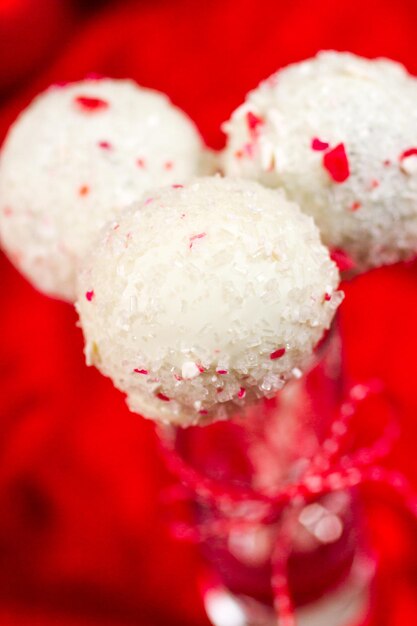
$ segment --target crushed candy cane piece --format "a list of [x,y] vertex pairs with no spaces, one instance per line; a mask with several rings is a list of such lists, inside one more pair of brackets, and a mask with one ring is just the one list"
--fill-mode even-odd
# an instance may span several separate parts
[[323,151],[328,149],[329,147],[329,143],[321,140],[316,137],[312,139],[311,144],[311,149],[315,151]]
[[111,142],[103,140],[98,142],[98,145],[101,149],[106,150],[111,150],[112,148]]
[[341,272],[349,270],[355,268],[355,262],[348,253],[344,250],[340,248],[335,248],[330,251],[330,255],[331,259],[335,262],[338,268]]
[[189,238],[189,249],[191,250],[193,246],[195,241],[204,238],[206,235],[206,233],[201,233],[194,235]]
[[160,392],[156,394],[156,397],[162,401],[166,402],[170,402],[170,398],[164,394]]
[[350,174],[349,162],[348,159],[344,144],[341,143],[323,155],[323,165],[335,183],[343,183],[349,178]]
[[80,109],[91,112],[102,111],[109,107],[109,103],[105,100],[97,97],[83,96],[76,96],[74,100]]
[[279,348],[270,354],[270,359],[273,360],[281,358],[286,352],[286,348]]

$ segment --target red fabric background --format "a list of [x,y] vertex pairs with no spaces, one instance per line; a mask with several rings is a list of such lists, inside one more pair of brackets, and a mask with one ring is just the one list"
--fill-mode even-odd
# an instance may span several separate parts
[[[0,625],[60,626],[206,624],[197,588],[200,564],[197,549],[173,542],[166,529],[158,496],[168,477],[157,454],[152,424],[128,412],[121,396],[97,371],[84,367],[81,335],[72,308],[36,293],[1,254],[0,273]],[[195,119],[209,145],[220,148],[223,139],[218,127],[251,87],[282,65],[309,56],[321,48],[347,49],[366,56],[385,55],[402,61],[417,74],[417,6],[414,0],[367,2],[363,0],[144,0],[133,2],[107,2],[105,7],[81,17],[57,57],[17,91],[4,95],[0,116],[0,138],[13,118],[37,91],[54,81],[80,78],[92,71],[116,77],[132,77],[142,84],[165,91]],[[402,407],[403,436],[392,459],[417,483],[417,381],[417,270],[411,266],[378,270],[346,286],[347,297],[342,309],[342,322],[347,345],[347,363],[353,380],[380,374]],[[399,511],[394,499],[388,503],[383,492],[368,489],[364,494],[371,535],[381,561],[372,626],[393,626],[417,623],[417,526]],[[30,54],[30,39],[20,37],[15,56]],[[370,424],[379,416],[369,416]]]

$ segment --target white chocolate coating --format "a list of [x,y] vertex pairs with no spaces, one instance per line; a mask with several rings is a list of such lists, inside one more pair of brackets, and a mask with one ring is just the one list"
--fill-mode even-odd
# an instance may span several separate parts
[[329,326],[342,296],[337,290],[339,275],[312,219],[287,200],[282,191],[271,190],[249,181],[213,177],[197,179],[183,188],[165,188],[154,192],[143,202],[124,211],[112,229],[106,229],[85,262],[79,280],[77,307],[84,335],[87,363],[93,364],[126,394],[130,409],[149,418],[184,426],[194,423],[226,417],[259,397],[272,395],[305,364],[323,333]]
[[36,98],[20,116],[10,130],[1,154],[0,167],[0,235],[3,247],[22,272],[38,289],[50,295],[73,301],[75,297],[75,280],[76,266],[87,251],[95,235],[108,220],[114,219],[121,208],[139,199],[148,189],[158,185],[184,182],[199,173],[203,147],[200,137],[192,121],[162,94],[140,87],[130,80],[84,80],[61,87],[52,87]]
[[248,95],[244,103],[224,126],[228,138],[222,164],[226,174],[251,178],[271,187],[284,187],[289,197],[300,204],[302,210],[314,217],[326,244],[333,248],[341,248],[351,257],[359,271],[415,256],[417,249],[417,82],[401,65],[385,59],[367,60],[348,53],[322,52],[312,59],[286,67],[262,83]]

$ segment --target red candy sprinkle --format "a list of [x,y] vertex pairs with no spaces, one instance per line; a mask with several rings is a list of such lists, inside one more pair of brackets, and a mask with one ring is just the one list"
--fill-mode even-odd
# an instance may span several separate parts
[[223,369],[219,369],[215,371],[218,373],[216,374],[223,375],[228,374],[228,370]]
[[201,234],[194,235],[189,238],[190,243],[189,244],[189,249],[191,250],[195,241],[203,238],[206,236],[206,233],[199,233]]
[[328,149],[329,147],[329,143],[327,142],[321,141],[318,137],[317,139],[316,137],[312,139],[311,144],[311,149],[315,151],[323,151]]
[[337,183],[343,183],[350,175],[349,163],[345,148],[343,143],[340,143],[334,148],[327,152],[323,156],[323,165],[333,180]]
[[372,179],[370,186],[371,190],[374,189],[375,189],[380,186],[380,182],[376,179]]
[[197,366],[199,370],[200,373],[202,373],[206,370],[205,369],[201,364],[197,364]]
[[406,150],[399,156],[399,160],[401,161],[411,156],[417,156],[417,148],[410,148]]
[[173,163],[172,161],[167,161],[166,163],[165,161],[164,167],[166,170],[170,170],[172,169],[174,164]]
[[111,150],[112,148],[112,146],[110,142],[106,141],[99,141],[98,144],[99,147],[105,150]]
[[239,390],[238,394],[238,398],[243,399],[245,397],[246,393],[246,389],[242,387]]
[[335,248],[330,251],[330,255],[331,259],[335,262],[337,266],[340,271],[345,271],[351,269],[355,267],[355,263],[351,257],[343,250],[339,248]]
[[324,300],[326,301],[330,301],[331,300],[331,296],[330,294],[326,292],[324,296]]
[[359,201],[356,201],[351,204],[350,209],[353,213],[354,212],[361,208],[362,205],[361,204]]
[[148,370],[144,369],[140,369],[136,368],[135,367],[134,372],[139,374],[148,375]]
[[184,185],[178,184],[173,184],[172,187],[173,189],[177,189],[184,188]]
[[138,158],[136,162],[137,166],[143,168],[145,167],[145,160],[142,158]]
[[285,353],[286,352],[286,348],[281,348],[276,350],[270,354],[270,359],[273,360],[281,358]]
[[157,398],[163,401],[168,402],[170,401],[170,398],[163,394],[163,393],[160,393],[156,394],[156,396]]
[[260,117],[249,111],[247,114],[246,118],[250,133],[254,139],[258,136],[259,127],[264,124],[264,120]]
[[87,301],[91,302],[95,294],[94,295],[94,290],[90,290],[92,291],[87,291],[85,294]]
[[79,195],[81,196],[85,196],[89,194],[90,190],[89,186],[85,185],[84,185],[79,188]]
[[82,109],[86,111],[93,112],[106,109],[109,107],[109,103],[101,98],[84,96],[77,96],[74,100],[77,105]]

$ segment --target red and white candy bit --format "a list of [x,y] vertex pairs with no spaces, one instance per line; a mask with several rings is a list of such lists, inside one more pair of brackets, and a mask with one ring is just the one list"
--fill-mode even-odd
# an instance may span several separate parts
[[327,142],[323,141],[316,137],[312,139],[311,144],[311,149],[315,151],[323,151],[328,149],[330,144]]
[[170,402],[171,399],[167,396],[161,392],[158,392],[156,395],[157,398],[162,401],[166,402]]
[[330,250],[330,255],[331,259],[335,262],[340,272],[348,271],[355,268],[356,264],[352,257],[344,250],[340,248],[334,248]]
[[280,358],[284,356],[286,352],[286,350],[285,346],[274,351],[270,354],[270,358],[271,360],[275,360]]
[[264,123],[264,119],[254,113],[249,111],[246,118],[250,134],[253,140],[256,140],[258,136],[260,128]]
[[207,233],[203,232],[203,233],[196,234],[189,237],[189,247],[190,251],[192,249],[194,244],[197,240],[202,239],[205,237],[206,237]]
[[74,100],[75,104],[82,110],[88,112],[96,112],[105,110],[110,106],[108,101],[98,97],[80,95],[75,97]]
[[327,171],[335,183],[344,183],[350,176],[350,168],[348,158],[344,144],[341,143],[323,155],[323,166]]
[[136,368],[133,370],[135,374],[136,373],[144,375],[148,375],[149,373],[149,371],[145,369],[140,368]]
[[401,153],[399,157],[399,161],[403,161],[405,159],[413,156],[417,156],[417,149],[416,147],[412,147],[405,150]]
[[417,148],[411,148],[406,150],[400,155],[399,160],[400,164],[400,168],[402,172],[408,175],[415,175],[417,172]]
[[[350,177],[350,167],[348,158],[345,147],[343,143],[338,144],[334,148],[330,149],[330,144],[317,138],[313,138],[311,142],[311,149],[315,151],[324,152],[322,159],[322,164],[334,182],[339,183],[345,182]],[[352,208],[352,210],[356,210],[361,205]]]
[[95,295],[94,290],[90,290],[85,293],[85,297],[88,302],[91,302],[93,300],[94,296]]
[[114,147],[112,145],[109,141],[103,140],[98,142],[98,146],[102,149],[105,150],[110,150]]

